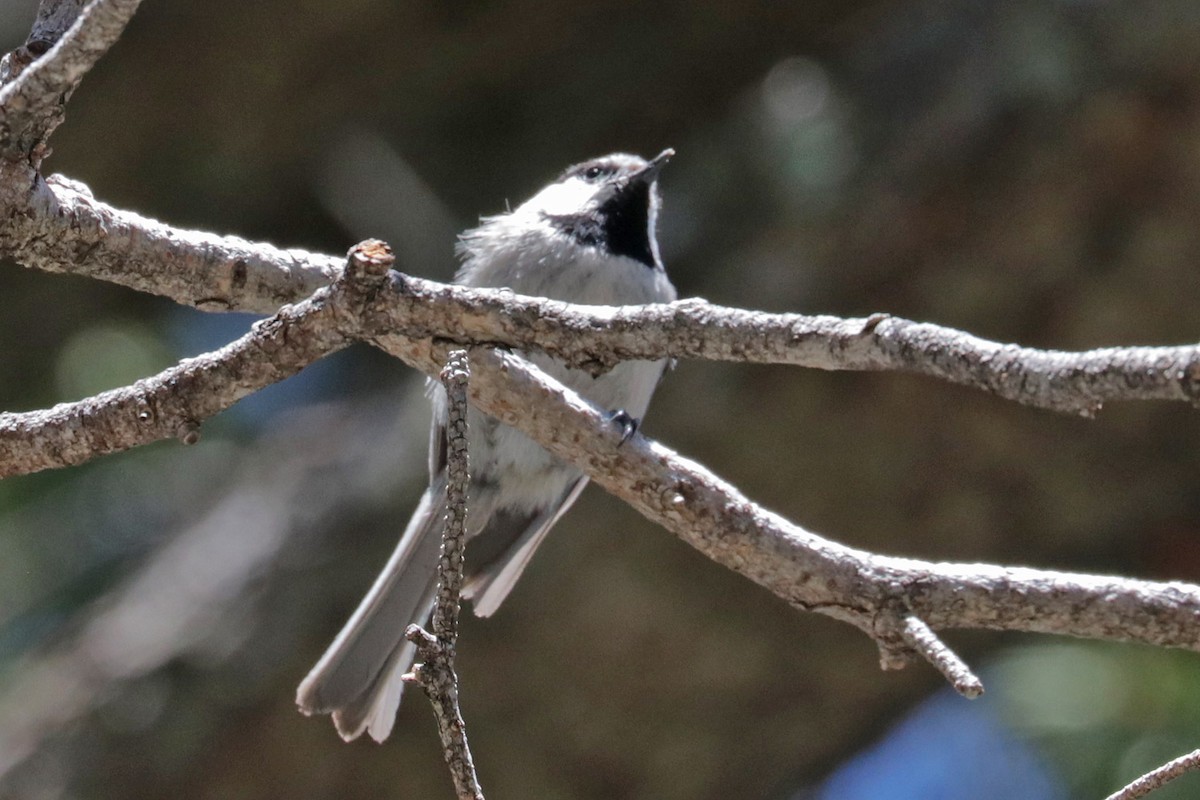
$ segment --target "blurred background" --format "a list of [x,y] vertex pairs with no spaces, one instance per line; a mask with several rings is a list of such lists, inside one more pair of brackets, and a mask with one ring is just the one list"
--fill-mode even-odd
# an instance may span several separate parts
[[[448,279],[455,232],[526,197],[569,164],[607,151],[679,151],[663,179],[662,250],[681,295],[770,310],[859,315],[880,311],[959,327],[988,338],[1063,349],[1197,341],[1200,300],[1200,5],[1188,0],[731,3],[536,2],[146,0],[126,34],[77,91],[46,167],[86,182],[101,200],[176,224],[337,254],[367,235],[390,240],[405,272]],[[410,694],[388,743],[341,743],[328,720],[298,715],[293,691],[383,565],[423,486],[427,415],[418,375],[363,346],[325,362],[206,423],[199,446],[161,443],[77,468],[0,482],[0,798],[451,798],[427,703]],[[989,694],[974,703],[950,695],[928,666],[881,673],[874,645],[852,628],[790,607],[703,558],[594,487],[561,523],[495,619],[466,619],[460,650],[461,699],[488,798],[1098,799],[1152,766],[1200,745],[1200,656],[1033,636],[951,631],[946,638],[983,672]],[[1163,579],[1200,580],[1200,416],[1182,405],[1112,405],[1093,421],[1055,416],[917,377],[683,362],[663,383],[643,429],[798,523],[850,545],[916,558],[995,562]],[[0,264],[0,409],[35,409],[122,385],[237,337],[253,318],[202,314],[113,286]],[[36,0],[0,4],[0,47],[16,47],[28,32]],[[1195,776],[1154,797],[1197,797]]]

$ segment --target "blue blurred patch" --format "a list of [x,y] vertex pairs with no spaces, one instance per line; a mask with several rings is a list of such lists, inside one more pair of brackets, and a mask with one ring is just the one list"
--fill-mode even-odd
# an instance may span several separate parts
[[[329,399],[338,395],[338,389],[347,379],[346,350],[317,361],[291,378],[265,388],[241,400],[222,415],[240,427],[256,430],[266,426],[284,410]],[[178,350],[190,356],[218,349],[247,333],[253,323],[264,316],[241,313],[204,313],[185,308],[172,315],[168,327],[168,337]]]
[[1014,736],[997,718],[985,701],[967,701],[947,689],[930,697],[896,725],[878,742],[839,767],[812,796],[818,800],[1065,800],[1069,796],[1060,778],[1052,772],[1031,747]]

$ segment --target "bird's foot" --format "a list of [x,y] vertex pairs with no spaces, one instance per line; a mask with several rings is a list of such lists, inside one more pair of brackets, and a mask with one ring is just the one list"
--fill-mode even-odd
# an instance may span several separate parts
[[623,444],[630,440],[637,432],[641,422],[623,409],[617,409],[610,412],[608,416],[608,420],[619,427],[622,433],[620,444]]

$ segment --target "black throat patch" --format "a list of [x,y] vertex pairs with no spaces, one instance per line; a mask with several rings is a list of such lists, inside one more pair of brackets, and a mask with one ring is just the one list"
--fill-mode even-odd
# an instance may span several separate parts
[[565,215],[543,215],[551,224],[580,243],[603,249],[615,256],[625,256],[652,268],[656,267],[650,241],[649,221],[650,185],[641,181],[636,181],[619,190],[595,210],[586,213]]

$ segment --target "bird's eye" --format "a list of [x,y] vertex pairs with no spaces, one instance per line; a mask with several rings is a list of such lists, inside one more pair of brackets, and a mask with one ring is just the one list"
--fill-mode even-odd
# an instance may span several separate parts
[[584,172],[584,178],[589,181],[594,181],[604,175],[606,171],[601,166],[590,166]]

